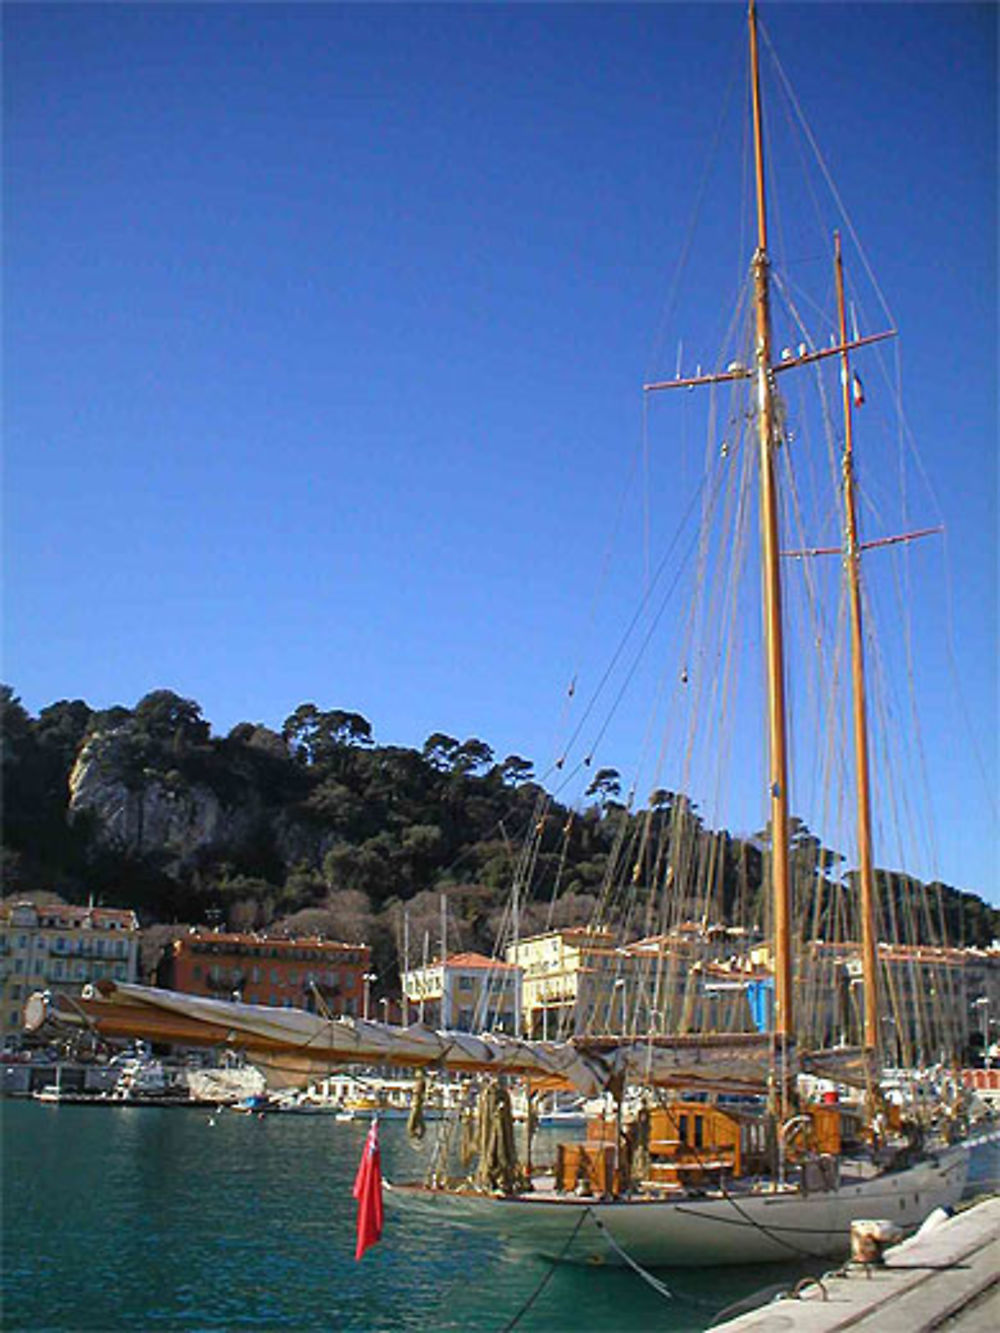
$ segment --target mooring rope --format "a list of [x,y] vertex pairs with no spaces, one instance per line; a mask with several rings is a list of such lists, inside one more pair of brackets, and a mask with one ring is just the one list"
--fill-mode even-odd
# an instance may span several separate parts
[[598,1216],[588,1208],[596,1225],[603,1235],[606,1241],[623,1262],[655,1291],[666,1299],[674,1300],[674,1293],[659,1279],[645,1269],[626,1252],[615,1239],[612,1234]]
[[550,1280],[558,1265],[566,1255],[577,1236],[585,1219],[591,1210],[588,1206],[581,1213],[573,1229],[558,1256],[551,1260],[549,1269],[526,1301],[511,1320],[503,1326],[502,1333],[509,1333],[530,1310]]
[[619,1243],[591,1206],[587,1205],[582,1210],[571,1233],[557,1256],[549,1261],[550,1267],[532,1293],[510,1321],[502,1327],[501,1333],[507,1333],[516,1327],[533,1306],[549,1282],[557,1266],[564,1259],[580,1231],[585,1218],[590,1217],[610,1247],[623,1263],[664,1299],[673,1300],[715,1312],[717,1307],[714,1302],[701,1301],[696,1298],[672,1291],[665,1283],[638,1263]]

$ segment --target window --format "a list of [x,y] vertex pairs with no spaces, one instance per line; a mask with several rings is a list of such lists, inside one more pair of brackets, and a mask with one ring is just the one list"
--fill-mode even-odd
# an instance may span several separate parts
[[694,1146],[699,1149],[703,1147],[704,1116],[699,1115],[694,1116]]
[[686,1114],[681,1114],[678,1118],[678,1137],[682,1143],[687,1143],[688,1118]]

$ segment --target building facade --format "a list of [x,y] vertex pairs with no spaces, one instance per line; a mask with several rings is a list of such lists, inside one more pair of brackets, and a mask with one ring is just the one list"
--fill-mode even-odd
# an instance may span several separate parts
[[[995,1041],[1000,1029],[1000,949],[897,945],[880,942],[877,951],[881,1043],[887,1064],[910,1067],[957,1061],[963,1063]],[[814,940],[803,953],[795,976],[797,1025],[809,1046],[854,1045],[861,1043],[864,1011],[860,946],[857,942],[831,943]],[[770,948],[763,946],[753,952],[757,962],[769,968]]]
[[370,946],[328,941],[317,937],[289,938],[194,929],[170,944],[156,974],[161,985],[181,992],[279,1008],[296,1008],[342,1016],[363,1016],[372,980]]
[[628,970],[628,960],[609,931],[574,927],[556,930],[523,939],[506,948],[506,960],[522,970],[524,1034],[535,1039],[554,1039],[600,1029],[606,1031],[611,1027],[615,998],[620,998],[622,979]]
[[522,995],[522,974],[520,966],[467,951],[402,973],[404,1001],[413,1018],[428,1026],[444,1030],[472,1032],[494,1031],[515,1034],[521,1031]]
[[731,972],[729,963],[718,964],[708,961],[746,942],[735,932],[692,927],[619,946],[609,931],[585,928],[565,928],[530,937],[508,947],[506,957],[523,968],[524,1026],[526,1035],[543,1039],[590,1034],[748,1030],[751,1023],[744,976]]
[[21,1032],[23,1003],[33,991],[42,990],[76,996],[84,985],[104,979],[126,982],[135,981],[138,975],[140,931],[137,916],[132,910],[50,904],[41,905],[26,901],[0,905],[0,1034],[4,1039]]

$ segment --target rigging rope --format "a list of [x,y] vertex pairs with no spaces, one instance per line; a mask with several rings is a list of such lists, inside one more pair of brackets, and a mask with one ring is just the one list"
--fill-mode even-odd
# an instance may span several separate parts
[[877,281],[852,220],[848,212],[791,85],[777,56],[764,24],[758,20],[758,25],[786,94],[796,113],[805,136],[811,147],[833,197],[843,217],[870,281],[882,304],[883,310],[891,325],[895,326],[895,320],[884,295]]

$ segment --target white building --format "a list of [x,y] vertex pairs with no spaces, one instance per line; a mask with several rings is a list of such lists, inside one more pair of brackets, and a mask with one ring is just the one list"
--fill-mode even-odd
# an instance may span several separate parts
[[139,956],[139,922],[133,910],[72,906],[61,903],[41,905],[26,901],[0,904],[0,1036],[5,1037],[21,1032],[23,1003],[35,989],[77,996],[83,985],[105,978],[128,982],[137,979]]
[[446,1030],[472,1032],[499,1031],[515,1034],[521,1030],[522,968],[476,953],[459,953],[403,973],[402,982],[406,1004],[417,1013],[409,1015],[430,1027]]

